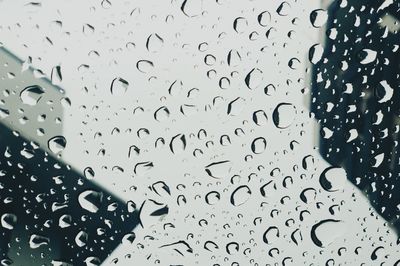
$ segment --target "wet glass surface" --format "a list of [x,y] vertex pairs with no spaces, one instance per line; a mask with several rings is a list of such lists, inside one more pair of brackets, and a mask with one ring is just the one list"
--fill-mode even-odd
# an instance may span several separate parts
[[214,0],[128,1],[106,0],[72,1],[56,0],[28,1],[0,0],[0,265],[323,265],[400,265],[399,116],[399,1],[314,0],[308,1]]

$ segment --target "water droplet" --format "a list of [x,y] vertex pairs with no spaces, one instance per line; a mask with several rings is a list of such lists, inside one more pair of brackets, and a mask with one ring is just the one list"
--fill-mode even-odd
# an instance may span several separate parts
[[266,139],[262,137],[258,137],[253,140],[251,144],[251,148],[252,152],[256,154],[260,154],[264,152],[266,148],[267,144]]
[[49,150],[55,154],[57,154],[61,152],[65,149],[67,143],[65,137],[61,136],[56,136],[49,139],[48,144],[48,146]]
[[245,106],[245,99],[240,97],[238,97],[232,101],[228,104],[227,113],[228,115],[232,116],[236,116],[240,114],[242,110]]
[[299,59],[297,58],[291,58],[288,63],[288,65],[290,68],[295,70],[296,69],[300,67],[301,63]]
[[152,68],[153,70],[154,65],[152,61],[146,60],[140,60],[136,63],[136,67],[140,72],[145,73],[147,73],[151,71]]
[[10,230],[14,229],[15,226],[17,222],[17,216],[14,214],[10,213],[6,213],[1,216],[0,223],[2,227],[7,229]]
[[289,13],[290,8],[291,10],[291,6],[288,2],[284,1],[285,2],[282,2],[279,6],[276,11],[280,16],[287,16]]
[[369,49],[364,49],[358,53],[360,54],[358,55],[361,60],[360,63],[365,65],[371,63],[375,61],[377,56],[377,51],[376,51]]
[[247,19],[246,19],[243,17],[238,17],[234,20],[233,25],[233,27],[236,32],[239,33],[243,33],[247,27],[248,25]]
[[250,198],[252,193],[249,187],[245,185],[242,185],[235,189],[232,193],[230,199],[231,204],[235,206],[239,206],[247,202]]
[[62,228],[66,228],[70,226],[71,226],[72,222],[72,218],[71,215],[66,214],[62,215],[59,219],[59,227]]
[[166,106],[163,106],[161,107],[155,111],[154,115],[154,119],[157,121],[161,122],[167,120],[169,117],[170,116],[170,112]]
[[311,238],[314,244],[318,246],[319,247],[325,247],[332,243],[343,234],[344,234],[345,228],[345,223],[339,220],[329,219],[325,219],[327,220],[323,220],[312,226],[311,231]]
[[264,233],[263,235],[263,239],[264,243],[269,244],[273,243],[274,242],[279,239],[280,233],[278,227],[274,226],[270,226]]
[[310,19],[311,23],[314,27],[319,28],[323,26],[326,22],[328,18],[328,13],[326,10],[320,9],[315,9],[317,10],[313,10],[310,14]]
[[175,154],[184,151],[186,147],[186,139],[184,134],[179,134],[175,136],[171,139],[171,141],[169,145],[171,152]]
[[110,90],[112,95],[120,96],[125,94],[129,86],[129,83],[125,80],[119,77],[114,79],[113,80],[111,84]]
[[219,192],[215,191],[210,191],[212,192],[207,193],[205,197],[205,200],[207,204],[212,205],[216,204],[218,201],[219,203],[219,201],[221,197]]
[[57,66],[53,67],[53,68],[51,72],[51,80],[52,84],[57,85],[61,84],[62,80],[61,66]]
[[273,121],[276,127],[283,129],[288,128],[293,123],[296,113],[296,108],[290,103],[279,103],[273,112]]
[[132,244],[136,238],[136,234],[133,232],[131,232],[126,234],[125,233],[124,237],[123,237],[121,242],[126,245],[127,244]]
[[86,232],[82,231],[81,231],[76,235],[75,239],[75,243],[80,247],[82,247],[86,245],[88,240],[88,234]]
[[270,24],[271,19],[271,15],[268,11],[264,11],[262,12],[258,15],[257,20],[260,25],[264,27],[268,25],[269,22]]
[[238,66],[241,61],[241,56],[237,50],[230,50],[227,56],[227,62],[229,66]]
[[231,162],[227,160],[223,161],[221,161],[212,163],[206,166],[205,169],[208,175],[214,178],[220,178],[227,177],[231,170],[232,166],[231,167]]
[[146,49],[151,52],[158,52],[162,47],[164,43],[164,41],[162,37],[156,33],[149,35],[146,42]]
[[33,234],[30,236],[29,243],[30,248],[34,249],[38,248],[43,245],[48,245],[50,243],[50,239],[46,237],[40,235],[34,234]]
[[92,213],[96,213],[99,209],[102,203],[103,199],[103,193],[91,190],[87,190],[81,193],[80,193],[78,197],[78,201],[81,207],[86,210]]
[[272,96],[276,91],[276,89],[274,85],[272,84],[268,84],[264,89],[264,93],[269,96]]
[[324,50],[321,44],[314,44],[309,50],[309,59],[311,63],[315,64],[319,62],[322,58],[322,57]]
[[255,89],[259,86],[261,85],[263,78],[263,73],[261,70],[257,68],[253,68],[246,76],[245,79],[245,83],[249,89]]
[[268,120],[266,113],[262,110],[258,110],[254,112],[252,118],[255,124],[259,126],[263,126],[267,124]]
[[86,179],[90,180],[94,179],[95,175],[95,174],[94,170],[90,167],[86,167],[84,170],[84,175]]
[[388,81],[384,80],[379,83],[380,86],[377,86],[375,90],[375,94],[379,100],[378,101],[379,103],[383,103],[388,101],[392,99],[393,94],[394,90],[387,82]]
[[27,87],[20,92],[20,98],[23,103],[28,105],[33,106],[37,104],[42,97],[44,95],[41,95],[45,92],[43,88],[37,85],[33,85]]
[[330,192],[334,192],[344,188],[345,183],[347,179],[347,175],[345,170],[339,167],[328,167],[322,172],[320,176],[319,181],[323,189]]

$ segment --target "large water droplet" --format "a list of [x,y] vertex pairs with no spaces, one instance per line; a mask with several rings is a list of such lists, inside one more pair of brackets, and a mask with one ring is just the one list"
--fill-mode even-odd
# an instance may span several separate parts
[[52,84],[57,85],[59,85],[62,81],[62,77],[61,68],[60,66],[57,66],[53,67],[53,68],[51,72],[51,80]]
[[221,161],[212,163],[206,166],[205,169],[208,175],[215,178],[220,178],[227,177],[232,167],[230,161],[226,160],[227,161]]
[[364,64],[368,64],[374,62],[377,56],[377,51],[376,51],[369,49],[363,49],[360,53],[359,51],[359,56],[361,60],[360,63],[366,65]]
[[90,180],[94,179],[95,175],[95,174],[94,170],[90,167],[86,167],[84,170],[84,175],[86,179]]
[[326,10],[320,9],[315,9],[317,10],[313,10],[310,14],[310,21],[313,26],[317,28],[319,28],[323,26],[326,22],[328,18],[328,14]]
[[56,136],[48,140],[48,146],[49,150],[56,154],[60,153],[61,152],[65,149],[67,143],[65,137],[61,136]]
[[78,199],[78,201],[81,207],[86,210],[93,213],[96,213],[99,209],[102,203],[103,197],[103,193],[91,190],[87,190],[79,194]]
[[10,213],[6,213],[1,216],[0,223],[2,227],[10,230],[14,229],[15,226],[17,222],[17,216],[14,214]]
[[386,80],[382,81],[381,81],[375,90],[375,94],[379,100],[378,101],[379,103],[383,103],[388,101],[392,99],[393,94],[394,90],[387,82]]
[[279,103],[273,112],[273,121],[276,127],[283,129],[288,128],[293,123],[295,116],[296,112],[296,108],[290,103]]
[[119,77],[114,79],[113,80],[111,84],[110,90],[112,95],[120,96],[125,94],[129,86],[129,83],[125,80]]
[[256,154],[260,154],[264,152],[266,148],[267,144],[266,139],[262,137],[258,137],[253,140],[251,144],[251,148],[252,152]]
[[347,177],[345,170],[339,167],[328,167],[322,172],[320,176],[319,181],[323,189],[330,192],[338,191],[344,187]]
[[44,95],[41,95],[45,92],[43,88],[37,85],[32,85],[34,86],[29,86],[24,89],[20,92],[20,98],[23,103],[28,105],[33,106],[37,104],[42,97]]
[[319,247],[325,247],[332,243],[344,233],[345,229],[345,223],[339,220],[329,219],[325,219],[327,220],[323,220],[312,226],[311,231],[311,238],[315,245]]
[[245,185],[242,185],[235,189],[232,193],[230,199],[231,204],[235,206],[239,206],[245,203],[249,200],[252,193],[249,187]]
[[184,134],[178,134],[172,138],[169,146],[172,153],[177,154],[175,153],[179,153],[185,150],[186,146],[186,139]]
[[260,25],[264,27],[268,25],[268,24],[271,20],[271,15],[268,11],[264,11],[262,12],[257,16],[257,20]]
[[324,50],[321,44],[314,44],[309,50],[309,59],[311,63],[315,64],[319,62],[322,58],[322,57]]
[[86,245],[88,240],[88,234],[86,232],[82,231],[81,231],[76,235],[75,239],[75,243],[80,247],[82,247]]
[[48,245],[50,243],[50,239],[46,237],[40,235],[34,234],[33,234],[30,236],[29,243],[30,248],[34,249],[38,248],[43,245]]
[[146,42],[146,49],[151,52],[158,52],[162,47],[164,43],[163,37],[162,39],[157,33],[155,33],[150,35],[149,35]]
[[276,11],[280,16],[287,16],[289,13],[290,8],[291,10],[291,6],[288,2],[284,1],[285,2],[282,2],[279,6]]
[[255,89],[262,83],[263,77],[263,73],[260,69],[256,68],[253,68],[247,75],[245,78],[245,83],[249,89]]

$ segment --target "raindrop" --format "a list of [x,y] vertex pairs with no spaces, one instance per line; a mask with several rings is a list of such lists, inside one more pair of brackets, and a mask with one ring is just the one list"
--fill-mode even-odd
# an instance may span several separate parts
[[123,245],[124,244],[132,244],[136,238],[136,234],[134,232],[130,232],[130,233],[125,234],[121,241]]
[[268,121],[266,113],[262,110],[258,110],[254,112],[252,118],[255,124],[259,126],[263,126],[267,124]]
[[238,17],[234,20],[233,25],[233,27],[236,32],[239,33],[243,33],[248,25],[248,24],[247,20],[243,17]]
[[273,112],[273,121],[276,127],[283,129],[288,128],[293,123],[295,116],[296,112],[296,108],[290,103],[279,103]]
[[78,197],[78,201],[81,207],[86,210],[92,213],[96,213],[99,209],[102,203],[103,199],[103,194],[104,193],[91,190],[87,190],[81,193],[80,193]]
[[319,181],[323,189],[330,192],[334,192],[344,188],[345,183],[347,179],[347,175],[344,169],[343,169],[339,167],[328,167],[322,172],[320,176]]
[[268,84],[264,89],[264,93],[269,96],[271,96],[275,93],[276,89],[274,85],[272,84]]
[[230,86],[230,80],[226,77],[222,77],[219,81],[219,87],[222,89],[228,89]]
[[240,97],[238,97],[232,101],[228,104],[227,114],[232,116],[236,116],[240,114],[245,105],[245,99]]
[[227,62],[229,66],[238,66],[241,61],[241,56],[237,50],[230,50],[227,57]]
[[285,2],[282,2],[279,6],[276,11],[280,16],[287,16],[289,13],[289,11],[291,8],[290,4],[288,2],[284,1]]
[[84,170],[84,175],[86,179],[90,180],[94,179],[95,175],[95,174],[94,170],[90,167],[86,167]]
[[275,241],[279,239],[280,234],[279,229],[275,226],[271,226],[264,232],[263,237],[263,239],[264,243],[269,244],[270,244]]
[[55,154],[57,154],[61,152],[65,149],[67,143],[65,137],[61,136],[55,136],[48,140],[48,146],[49,150]]
[[80,247],[82,247],[86,245],[88,240],[88,234],[86,232],[82,231],[81,231],[76,235],[75,239],[75,243]]
[[260,154],[264,152],[266,148],[267,144],[266,139],[262,137],[258,137],[253,140],[251,144],[251,148],[252,152],[256,154]]
[[37,85],[33,85],[27,87],[20,92],[20,98],[23,103],[28,105],[33,106],[37,104],[42,97],[42,94],[45,92],[43,88]]
[[114,79],[113,80],[111,84],[110,89],[112,95],[120,96],[125,94],[129,86],[129,83],[125,80],[119,77]]
[[260,25],[264,27],[268,25],[268,24],[271,20],[271,15],[268,11],[264,11],[262,12],[258,15],[257,20]]
[[164,43],[163,37],[162,39],[157,33],[155,33],[150,35],[149,35],[146,42],[146,49],[151,52],[158,52],[162,47]]
[[250,89],[256,89],[261,83],[263,79],[263,73],[260,69],[256,68],[254,68],[246,75],[245,80],[245,82],[246,86]]
[[60,66],[57,66],[53,67],[53,68],[51,72],[51,80],[52,84],[57,85],[59,85],[62,81],[62,77],[61,68]]
[[375,61],[377,56],[377,52],[373,50],[369,49],[363,49],[363,50],[359,52],[359,58],[361,59],[360,63],[365,65],[371,63]]
[[299,67],[301,63],[299,59],[295,58],[291,58],[288,63],[288,65],[290,68],[295,70],[295,69],[299,68]]
[[208,193],[207,193],[205,197],[205,200],[207,204],[212,205],[216,204],[221,198],[220,193],[216,191],[212,191]]
[[30,248],[35,249],[36,249],[43,245],[48,245],[50,243],[50,239],[46,237],[40,235],[34,234],[32,234],[29,239],[29,244]]
[[394,90],[387,82],[386,79],[385,81],[381,81],[375,90],[375,94],[378,99],[379,99],[378,101],[379,103],[383,103],[388,101],[392,99],[393,94]]
[[205,170],[210,177],[216,178],[220,178],[227,177],[231,170],[231,162],[227,160],[223,161],[221,161],[212,163],[206,166],[205,169]]
[[235,206],[239,206],[245,203],[249,200],[252,193],[249,187],[245,185],[242,185],[235,189],[232,193],[230,199],[231,204]]
[[303,202],[307,204],[311,202],[315,201],[317,193],[315,189],[313,188],[305,188],[300,194],[300,198]]
[[315,9],[317,10],[313,10],[310,14],[310,19],[311,23],[314,27],[319,28],[323,26],[326,22],[328,18],[328,13],[326,10],[320,9]]
[[155,120],[160,122],[164,121],[168,119],[170,115],[170,111],[169,110],[166,106],[162,106],[154,112],[154,118]]
[[314,244],[318,246],[319,247],[325,247],[332,243],[345,232],[345,225],[342,221],[338,220],[330,219],[325,219],[327,220],[323,220],[312,226],[311,231],[311,238]]
[[136,63],[136,67],[140,72],[144,73],[148,73],[154,66],[153,62],[148,60],[140,60]]
[[322,58],[324,50],[321,44],[314,44],[309,50],[309,59],[311,63],[315,64],[319,62]]
[[175,154],[184,151],[186,147],[186,139],[184,134],[179,134],[175,136],[171,139],[171,141],[169,145],[171,152]]
[[1,216],[0,223],[2,227],[7,229],[10,230],[14,229],[15,226],[17,222],[17,216],[14,214],[10,213],[6,213]]

